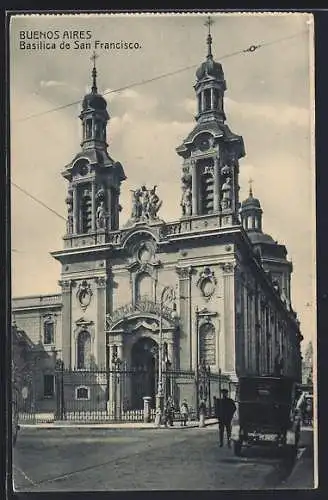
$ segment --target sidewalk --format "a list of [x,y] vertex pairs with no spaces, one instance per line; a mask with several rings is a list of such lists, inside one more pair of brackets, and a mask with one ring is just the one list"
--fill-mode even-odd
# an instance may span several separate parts
[[[133,429],[137,428],[144,429],[153,429],[158,428],[154,422],[148,423],[141,422],[113,423],[89,423],[67,422],[57,422],[55,423],[47,423],[25,424],[20,424],[20,429],[29,428],[55,429],[66,428],[88,428],[111,429]],[[199,421],[195,421],[193,422],[189,422],[186,427],[181,426],[179,422],[176,422],[172,429],[187,429],[199,427]],[[216,424],[218,420],[213,418],[205,420],[205,427]],[[163,424],[160,428],[166,428]]]
[[281,487],[285,489],[313,489],[315,485],[314,480],[314,464],[313,441],[312,443],[313,435],[313,431],[310,429],[303,429],[301,435],[300,445],[295,465],[289,477],[282,483]]

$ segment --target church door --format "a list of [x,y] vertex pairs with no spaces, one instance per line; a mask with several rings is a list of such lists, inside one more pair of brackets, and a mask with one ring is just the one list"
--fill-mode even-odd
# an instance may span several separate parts
[[132,404],[134,409],[143,409],[143,397],[148,396],[152,398],[150,406],[155,407],[155,402],[157,378],[158,354],[158,344],[152,339],[148,337],[142,337],[133,345],[131,358],[132,364]]

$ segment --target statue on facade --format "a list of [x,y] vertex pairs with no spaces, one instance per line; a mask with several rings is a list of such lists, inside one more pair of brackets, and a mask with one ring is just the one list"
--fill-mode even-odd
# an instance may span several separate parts
[[68,213],[67,222],[66,224],[67,228],[67,233],[70,234],[73,232],[73,201],[72,192],[73,191],[69,190],[68,195],[65,201],[66,201]]
[[156,185],[150,190],[149,205],[148,211],[151,219],[155,219],[160,208],[162,204],[162,202],[159,198],[156,192],[157,185],[156,187]]
[[149,189],[148,191],[144,185],[143,185],[141,189],[142,193],[142,216],[147,219],[151,218],[150,217],[149,209],[150,207],[150,196]]
[[132,194],[132,215],[131,213],[132,218],[138,219],[141,217],[142,211],[141,195],[142,195],[141,189],[136,189],[138,190],[131,190]]
[[229,177],[228,176],[225,182],[222,186],[222,199],[221,203],[222,209],[227,209],[231,207],[231,188],[232,190],[231,182],[231,178]]
[[182,211],[183,216],[191,216],[192,214],[192,192],[190,186],[185,187],[185,188],[183,192],[181,201]]
[[105,208],[104,201],[101,201],[97,209],[96,214],[96,224],[98,229],[105,229],[106,227],[106,222],[107,216]]
[[138,221],[141,219],[152,220],[157,219],[157,214],[162,204],[162,202],[159,198],[156,192],[156,185],[151,189],[147,189],[144,184],[142,187],[136,190],[132,191],[132,208],[131,219]]

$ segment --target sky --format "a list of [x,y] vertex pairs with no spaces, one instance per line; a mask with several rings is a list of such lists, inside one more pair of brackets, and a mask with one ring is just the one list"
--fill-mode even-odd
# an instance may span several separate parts
[[[149,186],[158,185],[157,193],[163,201],[159,216],[167,221],[180,218],[181,174],[182,162],[175,149],[193,128],[196,105],[194,90],[196,68],[205,59],[207,29],[204,25],[206,14],[161,15],[157,14],[77,15],[29,15],[12,17],[10,33],[10,70],[11,180],[66,218],[67,182],[60,173],[80,149],[81,123],[78,117],[84,94],[90,90],[92,64],[90,58],[95,42],[138,42],[138,49],[115,49],[97,48],[98,91],[105,92],[111,118],[107,130],[110,156],[123,164],[128,179],[121,186],[121,225],[129,218],[131,210],[131,190],[145,183]],[[289,259],[293,261],[292,303],[299,317],[305,342],[314,338],[316,329],[315,202],[313,33],[313,20],[310,14],[292,13],[279,15],[224,13],[212,13],[213,55],[222,64],[226,79],[225,108],[229,127],[244,138],[246,155],[240,162],[240,200],[248,197],[249,179],[253,178],[253,193],[260,199],[263,211],[263,230],[287,247]],[[59,292],[60,264],[51,257],[50,252],[62,249],[65,221],[37,203],[13,186],[11,192],[12,293],[14,297]],[[49,33],[59,30],[55,49],[23,49],[20,44],[23,34],[41,31]],[[60,49],[63,32],[91,31],[92,49],[74,48],[74,41],[68,40],[70,48]],[[232,55],[252,45],[263,45],[255,51]],[[155,77],[179,71],[160,79]]]

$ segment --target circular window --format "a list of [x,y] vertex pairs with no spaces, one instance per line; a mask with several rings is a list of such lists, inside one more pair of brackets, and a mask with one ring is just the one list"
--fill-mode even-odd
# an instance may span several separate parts
[[201,287],[203,295],[206,297],[210,297],[213,294],[215,286],[213,282],[209,279],[205,279],[203,282]]

